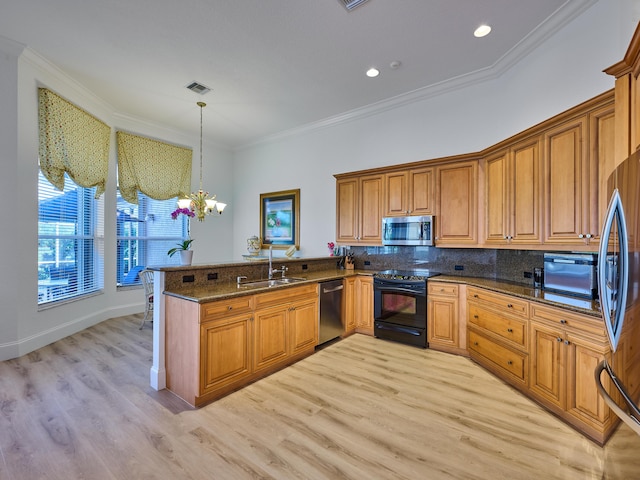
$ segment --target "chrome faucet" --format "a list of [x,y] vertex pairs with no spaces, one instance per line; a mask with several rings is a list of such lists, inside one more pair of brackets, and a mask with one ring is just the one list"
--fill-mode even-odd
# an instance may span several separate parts
[[269,248],[269,260],[268,275],[268,279],[272,279],[273,278],[273,274],[274,272],[272,266],[272,250],[273,246],[271,245]]

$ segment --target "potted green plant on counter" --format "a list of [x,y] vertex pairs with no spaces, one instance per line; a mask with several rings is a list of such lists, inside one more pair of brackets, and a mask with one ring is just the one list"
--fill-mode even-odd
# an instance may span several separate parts
[[177,246],[170,249],[167,253],[170,258],[177,252],[181,253],[180,254],[180,261],[181,265],[191,265],[192,262],[193,252],[190,248],[192,243],[193,243],[194,239],[187,239],[180,243],[176,244]]

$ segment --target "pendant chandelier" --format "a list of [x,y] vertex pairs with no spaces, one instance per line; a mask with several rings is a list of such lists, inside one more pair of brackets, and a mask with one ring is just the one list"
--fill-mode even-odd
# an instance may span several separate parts
[[191,193],[189,197],[178,200],[178,208],[186,208],[190,210],[195,214],[199,221],[204,221],[205,215],[210,215],[216,213],[221,215],[227,204],[216,201],[216,195],[209,196],[209,193],[204,191],[202,187],[203,167],[203,127],[202,129],[203,121],[202,110],[207,104],[203,102],[196,102],[200,109],[200,165],[199,188],[198,193]]

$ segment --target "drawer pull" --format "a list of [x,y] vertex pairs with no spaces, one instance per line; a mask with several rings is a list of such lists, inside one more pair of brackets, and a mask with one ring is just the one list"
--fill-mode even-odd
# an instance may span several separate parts
[[565,345],[569,345],[570,343],[570,341],[569,340],[565,340],[564,343]]
[[475,316],[474,314],[474,318],[477,319],[480,317],[476,314]]
[[560,322],[561,324],[565,324],[568,322],[564,319],[561,319]]
[[511,304],[507,304],[508,309],[509,308],[513,308],[513,305]]
[[557,338],[557,342],[562,342],[562,338],[558,337]]
[[513,329],[512,328],[508,328],[507,331],[509,333],[513,333]]
[[478,344],[477,340],[475,343],[474,341],[474,345],[477,346]]
[[228,307],[228,311],[231,311],[233,307],[231,305],[229,306]]
[[474,294],[473,297],[475,298],[479,298],[478,295],[479,294]]
[[508,365],[512,365],[513,363],[510,359],[507,363]]

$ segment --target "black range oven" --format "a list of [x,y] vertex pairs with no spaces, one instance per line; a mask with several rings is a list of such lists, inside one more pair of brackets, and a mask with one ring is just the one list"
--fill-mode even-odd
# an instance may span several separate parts
[[421,269],[408,271],[388,270],[374,274],[374,333],[376,337],[426,348],[428,346],[427,339],[427,279],[439,274],[428,270]]

